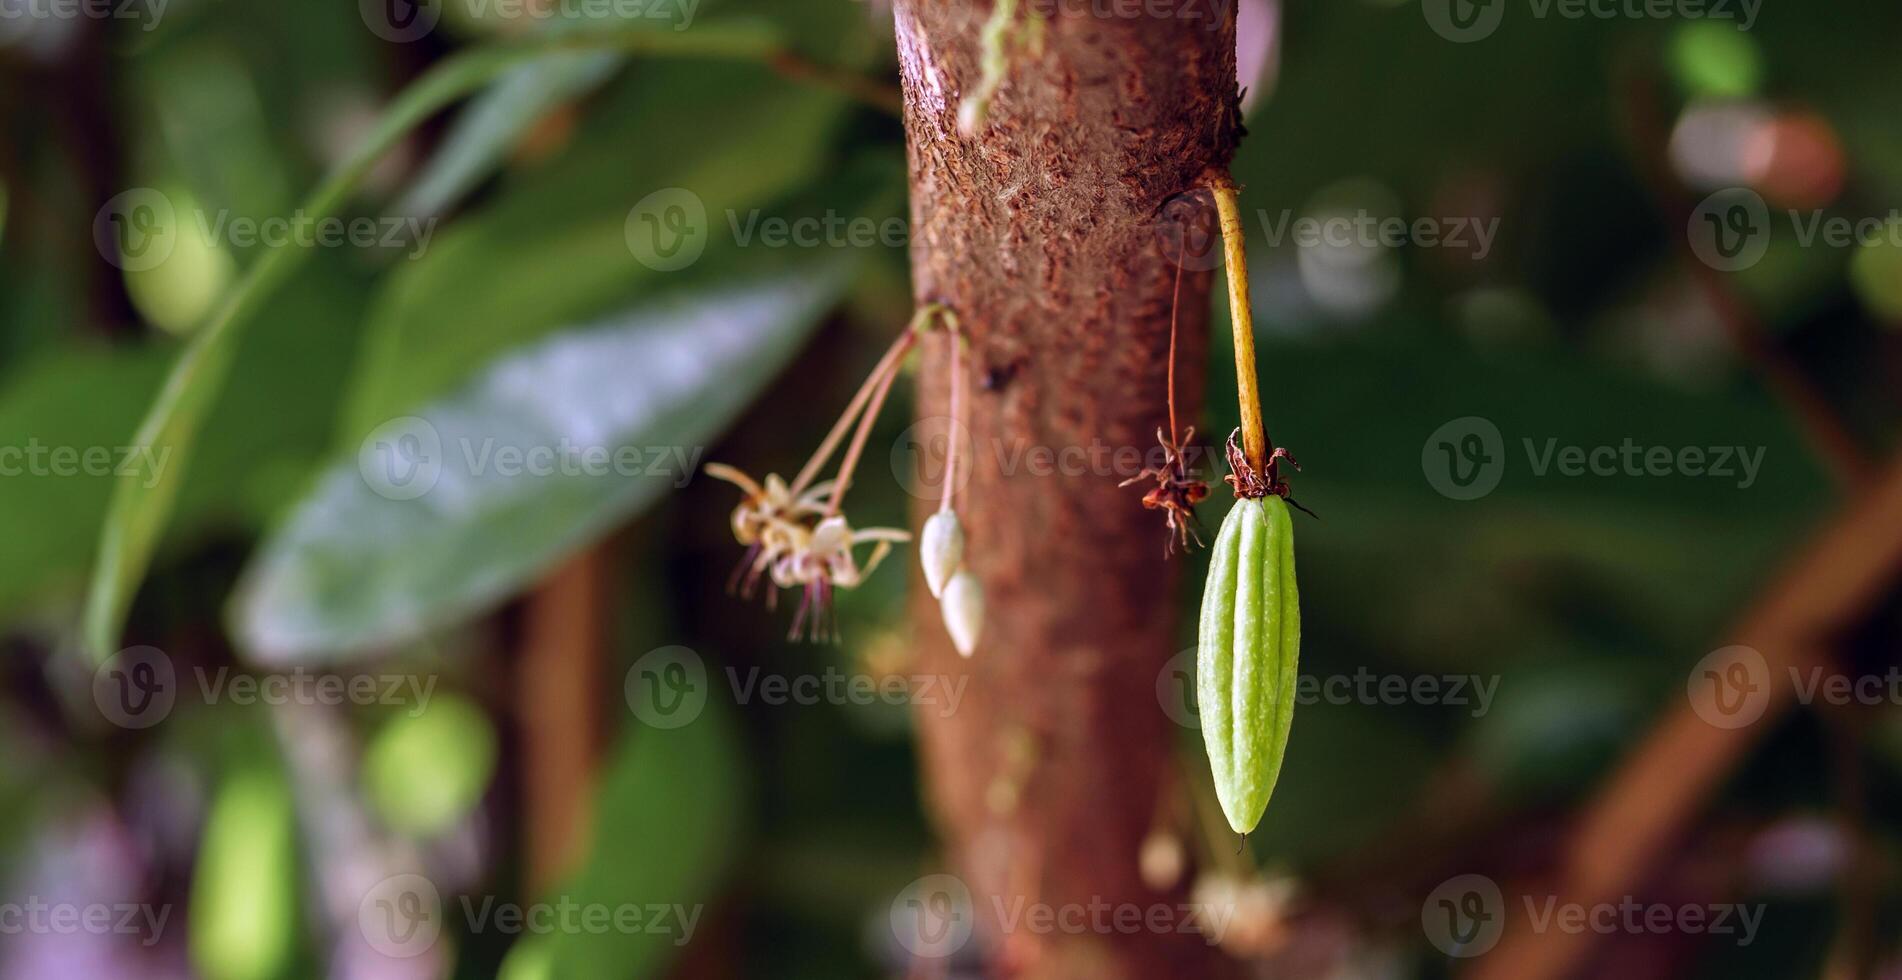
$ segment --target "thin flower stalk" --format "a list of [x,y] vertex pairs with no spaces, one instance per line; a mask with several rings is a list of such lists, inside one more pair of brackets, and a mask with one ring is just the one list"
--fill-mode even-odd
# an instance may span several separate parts
[[[948,311],[934,304],[919,309],[905,331],[893,341],[790,485],[773,473],[759,481],[731,466],[712,462],[705,467],[707,474],[738,486],[744,495],[730,519],[736,540],[747,549],[728,586],[749,598],[762,578],[770,578],[773,588],[766,595],[770,607],[780,588],[800,590],[802,597],[792,625],[791,638],[839,638],[832,602],[837,590],[858,587],[879,566],[894,544],[911,540],[908,532],[895,528],[853,529],[843,512],[843,502],[871,432],[897,378],[905,355],[916,345],[919,334]],[[834,479],[813,482],[850,432],[851,437]],[[869,544],[872,551],[861,565],[856,551]]]

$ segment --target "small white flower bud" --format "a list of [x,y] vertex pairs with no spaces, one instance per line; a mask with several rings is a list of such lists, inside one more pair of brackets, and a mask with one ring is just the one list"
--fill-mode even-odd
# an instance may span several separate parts
[[942,510],[929,517],[922,529],[919,553],[928,588],[934,597],[941,597],[946,583],[961,566],[964,549],[964,533],[955,512],[948,510]]
[[982,628],[984,615],[984,600],[980,583],[969,571],[958,571],[946,585],[941,596],[941,609],[947,631],[960,655],[969,658],[973,653]]
[[1167,830],[1155,829],[1142,842],[1139,854],[1139,866],[1142,879],[1152,890],[1164,892],[1173,889],[1180,880],[1186,864],[1186,858],[1182,842],[1175,834]]

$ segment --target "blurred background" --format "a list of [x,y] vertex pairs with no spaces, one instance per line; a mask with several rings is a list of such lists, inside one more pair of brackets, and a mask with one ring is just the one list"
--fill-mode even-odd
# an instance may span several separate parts
[[[907,673],[904,569],[888,567],[839,599],[841,644],[788,642],[789,609],[727,596],[736,490],[699,472],[708,460],[792,475],[909,315],[904,145],[889,8],[844,0],[313,2],[0,0],[0,956],[0,978],[975,976],[983,944],[907,934],[902,910],[940,865],[921,800],[909,718],[956,695]],[[1575,975],[1638,977],[1902,976],[1897,870],[1902,733],[1890,454],[1902,362],[1902,140],[1895,125],[1902,13],[1894,4],[1608,4],[1249,0],[1237,10],[1248,136],[1239,155],[1269,421],[1304,464],[1296,492],[1324,518],[1299,524],[1308,692],[1270,815],[1241,858],[1197,816],[1160,811],[1141,865],[1231,919],[1210,941],[1262,977],[1443,977],[1519,960],[1485,925],[1572,903],[1578,867],[1605,872],[1597,901],[1640,908],[1588,933]],[[916,483],[906,384],[875,425],[853,498],[857,525],[904,526]],[[1183,771],[1207,778],[1180,657],[1158,676],[1158,709],[1181,721]],[[1217,311],[1204,434],[1235,426],[1225,311]],[[1205,556],[1187,557],[1184,648]],[[1627,868],[1620,845],[1657,841]]]

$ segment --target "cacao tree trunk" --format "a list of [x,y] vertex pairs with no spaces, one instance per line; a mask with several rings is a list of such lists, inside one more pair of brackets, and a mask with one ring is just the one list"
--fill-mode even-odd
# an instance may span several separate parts
[[[1163,792],[1176,792],[1173,747],[1184,734],[1157,703],[1157,674],[1178,648],[1178,559],[1164,560],[1162,515],[1141,508],[1142,486],[1118,489],[1135,451],[1154,456],[1156,427],[1165,424],[1166,359],[1176,267],[1162,205],[1225,170],[1237,137],[1234,21],[1113,15],[1116,5],[1029,3],[1043,14],[1041,48],[1015,47],[987,118],[969,137],[959,132],[959,100],[979,86],[984,6],[953,0],[896,0],[896,31],[905,100],[916,300],[945,304],[957,313],[970,340],[966,458],[956,502],[968,534],[967,568],[981,579],[989,610],[975,657],[961,661],[948,642],[936,602],[915,582],[914,628],[923,672],[969,677],[961,705],[947,718],[930,705],[918,712],[927,798],[954,870],[974,897],[978,940],[996,974],[1095,978],[1221,975],[1228,967],[1207,936],[1153,927],[1126,928],[1089,909],[1179,907],[1192,872],[1167,893],[1150,890],[1139,875],[1138,854]],[[1181,282],[1178,395],[1187,423],[1200,403],[1210,272],[1195,262]],[[949,341],[940,334],[926,342],[919,383],[920,432],[949,415]],[[1080,931],[1014,916],[1040,906],[1082,917]],[[936,498],[921,492],[918,523],[936,507]]]

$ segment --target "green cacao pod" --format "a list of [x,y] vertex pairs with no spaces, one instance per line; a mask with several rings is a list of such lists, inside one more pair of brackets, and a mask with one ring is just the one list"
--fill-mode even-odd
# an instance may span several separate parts
[[1200,614],[1197,688],[1200,722],[1220,804],[1232,828],[1241,835],[1252,831],[1261,820],[1276,783],[1288,741],[1295,701],[1300,635],[1300,623],[1289,507],[1279,496],[1238,499],[1224,520],[1214,546]]

